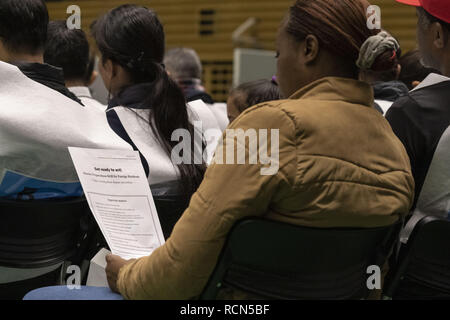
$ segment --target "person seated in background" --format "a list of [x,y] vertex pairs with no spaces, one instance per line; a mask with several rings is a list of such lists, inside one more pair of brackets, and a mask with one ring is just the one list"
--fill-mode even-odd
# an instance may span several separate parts
[[243,112],[247,109],[260,103],[281,99],[280,91],[275,79],[270,80],[264,79],[254,81],[245,83],[244,83],[231,90],[227,102],[227,108],[229,121],[231,123]]
[[188,48],[174,48],[166,52],[164,58],[164,64],[170,77],[175,80],[182,90],[188,102],[200,99],[207,104],[214,104],[213,98],[207,93],[202,85],[202,65],[200,59],[195,50]]
[[[0,200],[15,201],[54,200],[66,198],[82,197],[83,191],[68,150],[68,146],[102,149],[132,149],[129,145],[117,136],[110,128],[103,113],[96,112],[81,106],[78,99],[65,87],[62,69],[43,63],[44,44],[46,40],[48,16],[46,7],[42,0],[1,0],[0,5],[0,60],[11,62],[20,67],[0,61]],[[37,278],[59,268],[61,263],[46,267],[14,268],[0,266],[0,283],[13,286],[15,282],[26,280],[32,282]]]
[[105,112],[106,107],[92,97],[91,93],[88,87],[94,82],[97,75],[94,71],[95,57],[90,55],[89,43],[83,30],[79,29],[68,29],[66,21],[51,21],[48,26],[48,38],[44,54],[44,62],[63,69],[65,82],[66,87],[79,98],[86,107],[94,108]]
[[[271,154],[279,169],[267,172],[267,164],[234,164],[221,162],[216,153],[215,161],[207,169],[204,180],[192,198],[189,206],[176,225],[169,239],[149,256],[134,260],[126,261],[115,255],[108,256],[106,272],[110,287],[127,299],[185,299],[197,297],[205,286],[213,270],[230,229],[240,219],[253,216],[311,227],[344,227],[367,228],[392,225],[408,213],[413,200],[414,184],[406,151],[384,117],[374,107],[373,91],[369,84],[358,80],[359,67],[370,65],[372,70],[382,71],[377,67],[384,65],[388,71],[394,67],[392,57],[394,49],[388,47],[375,53],[359,49],[380,42],[390,42],[391,39],[378,35],[376,30],[369,30],[366,25],[366,11],[369,4],[364,0],[297,0],[290,9],[279,31],[277,42],[277,78],[282,94],[290,99],[263,103],[246,111],[230,125],[228,129],[245,130],[276,130],[277,134],[268,134],[266,142],[256,148],[256,154],[269,145],[274,146]],[[236,144],[236,136],[224,134],[223,150],[250,150],[249,138]],[[225,299],[242,297],[238,290],[232,290],[220,296]],[[121,30],[130,30],[120,21]],[[114,11],[108,15],[119,15],[122,11]],[[114,27],[108,29],[117,38]],[[133,41],[138,44],[144,41]]]
[[381,65],[376,68],[371,68],[371,65],[364,66],[360,74],[360,80],[367,82],[372,85],[374,91],[375,107],[383,114],[385,114],[395,100],[396,100],[401,96],[407,94],[408,89],[404,83],[398,80],[401,72],[401,66],[399,62],[401,55],[401,49],[398,41],[385,31],[381,31],[380,36],[391,39],[389,43],[380,38],[379,43],[374,43],[372,48],[364,48],[367,50],[375,50],[377,46],[385,45],[394,50],[385,53],[386,55],[391,54],[391,56],[386,58],[387,63],[393,66],[386,71],[386,67]]
[[[109,127],[104,114],[80,107],[76,102],[59,93],[28,78],[15,66],[0,61],[0,199],[11,201],[53,200],[57,199],[79,197],[84,194],[68,150],[68,146],[102,149],[132,149],[129,145],[118,137]],[[61,264],[40,268],[31,268],[23,269],[2,267],[0,262],[0,284],[11,283],[37,277],[57,269]],[[0,214],[0,224],[4,222]],[[25,225],[28,221],[20,221]]]
[[63,69],[44,63],[44,53],[47,36],[47,30],[49,19],[47,8],[43,0],[2,0],[0,3],[0,60],[6,62],[16,65],[27,77],[57,91],[82,105],[82,102],[71,92],[65,87]]
[[212,113],[216,119],[218,127],[223,131],[227,127],[228,123],[225,104],[216,103],[211,96],[207,93],[202,85],[202,65],[200,59],[195,50],[188,48],[174,48],[166,52],[164,59],[164,64],[169,75],[181,88],[188,102],[191,102],[197,100],[201,100],[209,107],[208,110],[198,110],[198,112],[208,113]]
[[419,50],[415,49],[401,56],[400,60],[401,70],[399,77],[399,80],[403,82],[408,88],[410,90],[414,89],[418,85],[431,73],[440,74],[440,72],[433,68],[427,67],[422,64]]
[[[143,7],[128,5],[124,5],[112,10],[92,24],[92,32],[101,56],[99,72],[112,97],[107,108],[107,118],[111,128],[141,154],[141,158],[150,186],[164,182],[178,181],[186,194],[193,194],[202,180],[205,169],[203,133],[200,128],[194,128],[194,121],[201,121],[204,129],[207,121],[197,115],[190,105],[186,103],[183,93],[176,83],[168,76],[163,64],[165,37],[163,27],[155,13]],[[189,145],[187,149],[180,150],[180,143],[171,137],[178,132],[190,135],[181,144]]]
[[412,1],[396,0],[399,2],[409,4],[414,3],[417,8],[418,21],[417,26],[418,44],[420,55],[425,66],[439,70],[442,75],[432,73],[427,77],[407,95],[398,99],[389,110],[386,116],[394,132],[404,145],[409,156],[412,171],[415,181],[415,196],[413,208],[415,208],[437,146],[444,132],[450,124],[450,110],[449,106],[450,96],[450,10],[446,2],[438,2],[430,0],[416,0]]

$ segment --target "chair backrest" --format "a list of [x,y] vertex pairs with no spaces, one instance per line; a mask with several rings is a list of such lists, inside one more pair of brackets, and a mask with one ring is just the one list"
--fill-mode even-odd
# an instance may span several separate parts
[[450,221],[442,218],[431,216],[424,216],[415,226],[406,244],[401,248],[398,261],[396,268],[392,270],[391,280],[386,284],[385,289],[384,296],[391,298],[407,299],[418,298],[422,299],[429,298],[443,298],[450,299]]
[[182,189],[179,181],[170,181],[172,182],[161,183],[151,186],[151,190],[165,239],[169,238],[174,226],[188,206],[191,196],[190,194],[186,194]]
[[63,261],[75,253],[80,234],[80,220],[84,215],[91,214],[86,199],[67,199],[69,200],[27,201],[18,201],[0,200],[0,266],[16,268],[37,268],[54,265]]
[[371,275],[366,272],[369,265],[377,265],[381,268],[398,236],[400,224],[388,227],[364,229],[336,228],[312,228],[259,219],[244,219],[232,228],[215,269],[201,297],[203,299],[214,299],[223,285],[233,287],[268,299],[359,299],[368,297],[367,279]]

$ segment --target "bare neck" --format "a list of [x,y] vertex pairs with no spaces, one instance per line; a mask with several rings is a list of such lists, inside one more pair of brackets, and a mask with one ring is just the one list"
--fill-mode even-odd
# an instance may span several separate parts
[[66,87],[85,87],[87,86],[85,82],[80,80],[65,80],[65,83]]
[[9,61],[14,62],[22,61],[23,62],[35,63],[39,63],[43,64],[44,62],[43,54],[37,54],[35,55],[22,53],[18,53],[10,56]]

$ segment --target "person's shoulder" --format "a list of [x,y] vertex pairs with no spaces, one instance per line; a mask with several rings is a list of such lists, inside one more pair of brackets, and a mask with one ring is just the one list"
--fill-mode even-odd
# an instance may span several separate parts
[[248,114],[259,115],[265,117],[269,116],[269,114],[284,114],[288,115],[288,106],[295,104],[297,100],[287,99],[282,100],[278,100],[263,102],[249,108],[242,113],[242,115]]
[[410,91],[407,95],[402,96],[395,101],[389,111],[398,112],[400,111],[404,113],[420,113],[427,109],[433,108],[434,109],[446,109],[448,102],[450,99],[450,81],[446,81],[435,84]]
[[261,103],[251,107],[243,112],[229,127],[230,129],[242,127],[267,128],[287,129],[295,127],[295,121],[293,116],[285,107],[287,103],[291,103],[291,100],[276,100]]
[[434,108],[447,110],[448,106],[448,102],[450,99],[450,80],[448,81],[444,81],[425,87],[410,92],[410,96],[417,104],[426,108]]
[[89,97],[79,97],[80,99],[86,107],[93,108],[96,110],[103,111],[103,112],[107,111],[107,106],[101,103],[93,98]]
[[417,99],[417,95],[413,92],[409,92],[409,93],[398,98],[391,106],[387,111],[385,115],[386,119],[390,120],[391,116],[395,114],[402,114],[409,115],[415,117],[416,114],[421,112],[423,108],[422,104]]

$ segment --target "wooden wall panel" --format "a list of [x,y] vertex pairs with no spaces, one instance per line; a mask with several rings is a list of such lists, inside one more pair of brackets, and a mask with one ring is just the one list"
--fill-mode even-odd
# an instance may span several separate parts
[[[89,33],[89,26],[96,17],[110,9],[125,3],[133,3],[153,8],[158,14],[165,28],[167,43],[167,48],[182,46],[192,47],[198,52],[205,65],[205,85],[213,94],[216,99],[221,101],[225,99],[232,81],[232,70],[233,44],[231,38],[232,32],[240,25],[250,17],[255,17],[259,21],[255,29],[263,49],[273,50],[278,27],[289,6],[294,1],[290,0],[136,0],[132,1],[120,0],[69,0],[71,1],[49,2],[48,6],[51,19],[65,19],[69,16],[66,12],[67,7],[73,4],[80,5],[82,17],[82,28]],[[386,29],[399,39],[402,46],[405,51],[415,47],[415,35],[416,17],[414,8],[399,4],[392,0],[373,0],[372,3],[380,6],[382,11],[382,27]]]

